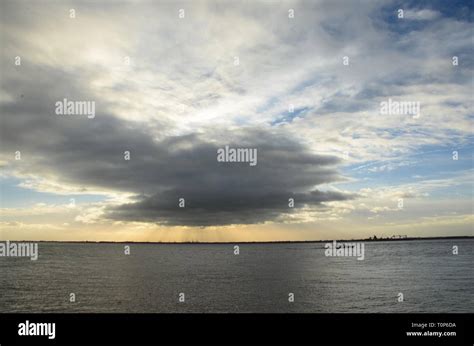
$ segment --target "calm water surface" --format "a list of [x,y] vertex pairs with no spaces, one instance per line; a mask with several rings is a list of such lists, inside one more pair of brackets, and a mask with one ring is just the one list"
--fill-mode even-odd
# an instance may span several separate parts
[[[203,244],[131,244],[131,256],[124,255],[124,244],[39,243],[39,259],[0,257],[0,312],[474,312],[474,239],[462,240],[439,240],[372,242],[365,242],[365,260],[360,261],[355,258],[325,257],[323,243],[288,244],[240,244],[240,255],[236,256],[232,244],[207,245]],[[452,255],[452,245],[459,246],[459,256]],[[76,303],[70,303],[68,297],[71,292],[76,294]],[[289,291],[295,294],[295,303],[288,303]],[[185,303],[178,303],[179,292],[185,293]],[[399,303],[396,296],[401,292],[405,302]]]

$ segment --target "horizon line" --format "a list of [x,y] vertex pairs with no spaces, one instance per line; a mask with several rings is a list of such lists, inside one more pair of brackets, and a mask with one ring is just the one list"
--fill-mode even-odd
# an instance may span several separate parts
[[375,242],[380,241],[405,241],[428,240],[453,239],[474,239],[474,236],[462,235],[464,236],[447,236],[425,237],[387,238],[370,238],[348,239],[309,240],[299,240],[291,241],[293,240],[271,241],[236,241],[216,242],[188,241],[184,242],[142,241],[105,241],[97,240],[99,241],[90,240],[43,240],[0,240],[0,242],[27,242],[50,243],[80,243],[111,244],[172,244],[217,244],[273,244],[306,243],[320,243],[337,241],[338,242],[361,241]]

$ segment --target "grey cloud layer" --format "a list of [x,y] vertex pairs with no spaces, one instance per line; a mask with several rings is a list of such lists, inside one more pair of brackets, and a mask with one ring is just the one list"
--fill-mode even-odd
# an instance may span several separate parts
[[[312,153],[303,145],[275,130],[252,128],[231,131],[220,129],[220,141],[198,134],[168,136],[158,139],[142,124],[119,119],[107,113],[107,106],[98,102],[96,118],[92,119],[80,115],[64,116],[54,114],[54,102],[72,94],[75,99],[91,99],[91,95],[84,94],[71,75],[25,67],[26,74],[34,78],[20,87],[12,81],[8,90],[18,98],[2,104],[1,142],[3,155],[9,162],[7,170],[28,175],[53,178],[61,182],[89,189],[103,189],[136,194],[136,202],[107,208],[105,216],[117,220],[154,222],[172,225],[207,226],[240,223],[257,223],[275,219],[294,210],[288,207],[288,198],[295,198],[295,209],[307,206],[318,206],[323,202],[344,200],[352,197],[343,193],[318,191],[315,186],[343,179],[334,168],[339,159]],[[217,149],[225,146],[255,148],[258,152],[258,165],[252,168],[248,163],[223,163],[217,161]],[[22,151],[22,161],[12,161],[13,153],[16,149]],[[186,209],[178,209],[178,198],[186,198]],[[123,151],[131,151],[131,161],[124,160]]]

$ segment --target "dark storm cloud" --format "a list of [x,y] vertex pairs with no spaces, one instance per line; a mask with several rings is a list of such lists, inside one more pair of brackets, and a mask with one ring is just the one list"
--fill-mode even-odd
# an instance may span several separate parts
[[[26,83],[9,83],[6,89],[13,99],[2,104],[1,143],[2,153],[9,161],[8,169],[41,177],[53,177],[61,182],[89,190],[100,189],[136,194],[135,203],[107,207],[105,217],[117,220],[153,222],[172,225],[193,225],[200,226],[242,223],[257,223],[276,219],[281,215],[306,206],[319,206],[323,202],[343,200],[351,197],[342,193],[317,191],[316,186],[342,179],[334,168],[339,159],[329,156],[315,155],[298,142],[275,131],[251,128],[234,131],[219,130],[221,141],[204,134],[192,134],[180,136],[158,136],[142,123],[125,121],[111,115],[106,104],[96,100],[96,117],[55,115],[54,103],[64,97],[74,100],[95,100],[94,96],[87,93],[88,88],[80,88],[75,74],[45,68],[33,69],[25,68],[30,81]],[[259,160],[255,167],[246,163],[217,162],[217,149],[227,145],[237,148],[256,148]],[[15,150],[22,151],[22,161],[12,161]],[[178,208],[178,198],[185,198],[186,208]],[[288,208],[288,198],[295,198],[295,209]],[[130,161],[124,160],[124,151],[131,151]]]
[[[349,199],[349,195],[333,192],[323,192],[313,189],[316,185],[335,181],[340,178],[333,167],[337,160],[331,157],[314,155],[308,152],[301,145],[277,135],[261,131],[249,130],[241,133],[240,140],[230,143],[222,143],[221,147],[228,144],[232,147],[256,148],[258,153],[258,164],[252,167],[247,163],[233,163],[217,162],[216,158],[218,145],[206,143],[197,136],[167,139],[162,144],[167,148],[164,157],[149,167],[157,174],[148,182],[155,187],[148,190],[135,202],[108,209],[107,216],[119,220],[156,222],[171,225],[188,225],[201,226],[231,224],[250,224],[273,220],[285,213],[291,213],[294,209],[288,207],[289,198],[295,199],[295,210],[304,206],[318,206],[323,202]],[[179,208],[178,202],[181,197],[185,199],[185,208]],[[189,149],[173,150],[182,146],[184,141]]]
[[[337,192],[323,192],[315,190],[308,193],[293,193],[275,188],[276,192],[265,194],[257,192],[245,194],[234,187],[228,190],[204,189],[197,191],[186,192],[181,190],[168,190],[161,194],[157,194],[150,197],[141,197],[139,202],[128,204],[108,209],[108,217],[119,220],[140,221],[153,222],[170,225],[207,226],[234,224],[253,224],[276,219],[284,214],[292,212],[306,205],[319,206],[321,202],[345,200],[350,196]],[[295,201],[295,209],[288,208],[288,199],[292,197]],[[185,208],[178,208],[178,200],[185,197]]]

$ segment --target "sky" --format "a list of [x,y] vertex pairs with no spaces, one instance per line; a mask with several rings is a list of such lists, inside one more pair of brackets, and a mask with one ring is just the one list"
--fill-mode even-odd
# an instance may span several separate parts
[[[0,1],[0,184],[0,240],[204,241],[208,242],[354,239],[369,237],[473,235],[473,48],[472,1],[150,1]],[[227,147],[256,149],[258,163],[217,161],[217,150]],[[95,114],[57,114],[57,103],[64,100],[94,102]],[[418,104],[417,113],[392,108],[388,114],[381,109],[387,102]]]

